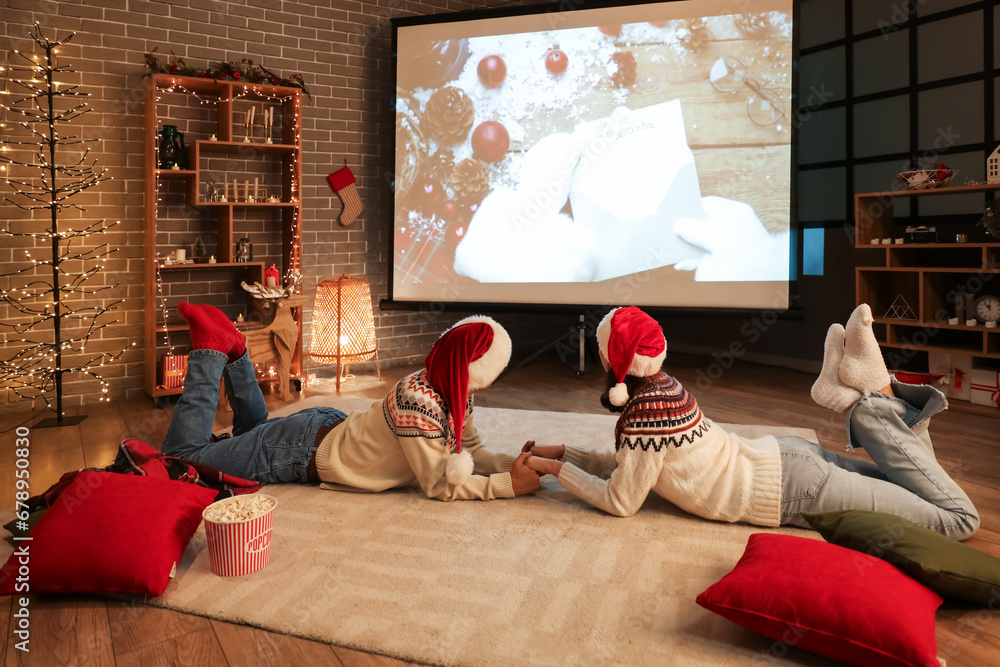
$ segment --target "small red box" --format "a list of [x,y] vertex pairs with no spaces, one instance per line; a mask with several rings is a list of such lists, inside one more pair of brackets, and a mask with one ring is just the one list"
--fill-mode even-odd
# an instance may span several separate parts
[[162,359],[162,386],[169,388],[183,387],[187,364],[187,355],[165,355]]

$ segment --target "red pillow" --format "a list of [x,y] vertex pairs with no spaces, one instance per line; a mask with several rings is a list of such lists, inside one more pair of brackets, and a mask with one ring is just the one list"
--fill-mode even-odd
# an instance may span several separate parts
[[939,596],[881,559],[821,541],[795,536],[759,533],[750,536],[745,552],[733,570],[697,597],[698,604],[732,621],[789,646],[797,646],[855,665],[884,667],[937,665],[935,627],[935,611],[943,602]]
[[[202,510],[215,500],[216,490],[181,482],[100,471],[82,471],[30,533],[31,540],[15,542],[15,550],[0,572],[0,595],[63,592],[129,593],[160,596],[167,586],[172,568],[178,562],[200,522]],[[24,564],[27,576],[18,581],[19,569]]]

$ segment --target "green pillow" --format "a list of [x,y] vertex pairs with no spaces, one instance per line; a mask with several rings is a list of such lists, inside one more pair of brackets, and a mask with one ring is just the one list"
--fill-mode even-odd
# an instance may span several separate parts
[[947,596],[993,607],[1000,605],[1000,559],[965,545],[941,534],[891,514],[879,512],[858,510],[845,510],[821,513],[803,513],[803,518],[829,542],[883,559],[942,596]]

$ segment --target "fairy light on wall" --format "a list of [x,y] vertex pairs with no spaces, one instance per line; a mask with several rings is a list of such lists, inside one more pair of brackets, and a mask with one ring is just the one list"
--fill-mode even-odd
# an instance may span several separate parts
[[[124,302],[120,299],[109,303],[94,296],[117,287],[119,283],[90,286],[87,282],[106,270],[106,259],[117,250],[106,243],[88,247],[82,241],[94,235],[103,235],[121,223],[103,220],[88,222],[77,217],[67,224],[59,225],[70,208],[82,213],[87,210],[69,199],[112,178],[90,155],[89,147],[66,160],[63,148],[95,141],[75,135],[60,135],[59,129],[91,111],[88,104],[73,99],[90,95],[55,78],[75,70],[55,63],[56,48],[73,37],[50,42],[36,23],[29,35],[44,52],[43,59],[13,51],[18,64],[6,63],[0,130],[0,172],[5,185],[14,192],[2,199],[28,213],[22,221],[9,221],[0,235],[31,239],[37,248],[47,247],[50,253],[43,259],[33,258],[31,250],[24,250],[24,267],[0,275],[0,277],[25,280],[25,284],[0,291],[0,300],[8,310],[0,325],[31,336],[7,343],[3,349],[14,351],[0,362],[0,388],[10,389],[18,398],[42,401],[57,417],[37,423],[36,427],[70,425],[85,417],[66,418],[62,404],[63,377],[68,374],[85,375],[97,380],[100,386],[99,401],[107,401],[109,386],[99,370],[122,356],[129,346],[116,352],[102,352],[77,364],[65,363],[63,353],[86,356],[87,343],[120,320],[106,321],[105,316]],[[13,226],[31,226],[36,211],[47,211],[51,226],[43,231],[24,231]],[[7,127],[7,114],[21,115],[18,131]],[[11,96],[8,83],[16,84],[23,92]]]

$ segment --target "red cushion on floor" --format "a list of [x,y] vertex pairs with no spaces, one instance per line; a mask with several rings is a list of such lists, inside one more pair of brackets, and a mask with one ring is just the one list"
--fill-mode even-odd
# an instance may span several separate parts
[[15,543],[15,551],[0,571],[0,595],[54,592],[92,592],[161,595],[169,582],[169,575],[200,523],[202,510],[215,500],[217,491],[187,483],[100,471],[82,471],[30,533],[31,539]]
[[886,562],[863,553],[820,541],[796,536],[758,533],[750,536],[745,552],[733,570],[697,597],[698,604],[728,619],[789,646],[797,646],[850,664],[883,667],[936,665],[935,611],[943,602],[939,596]]

